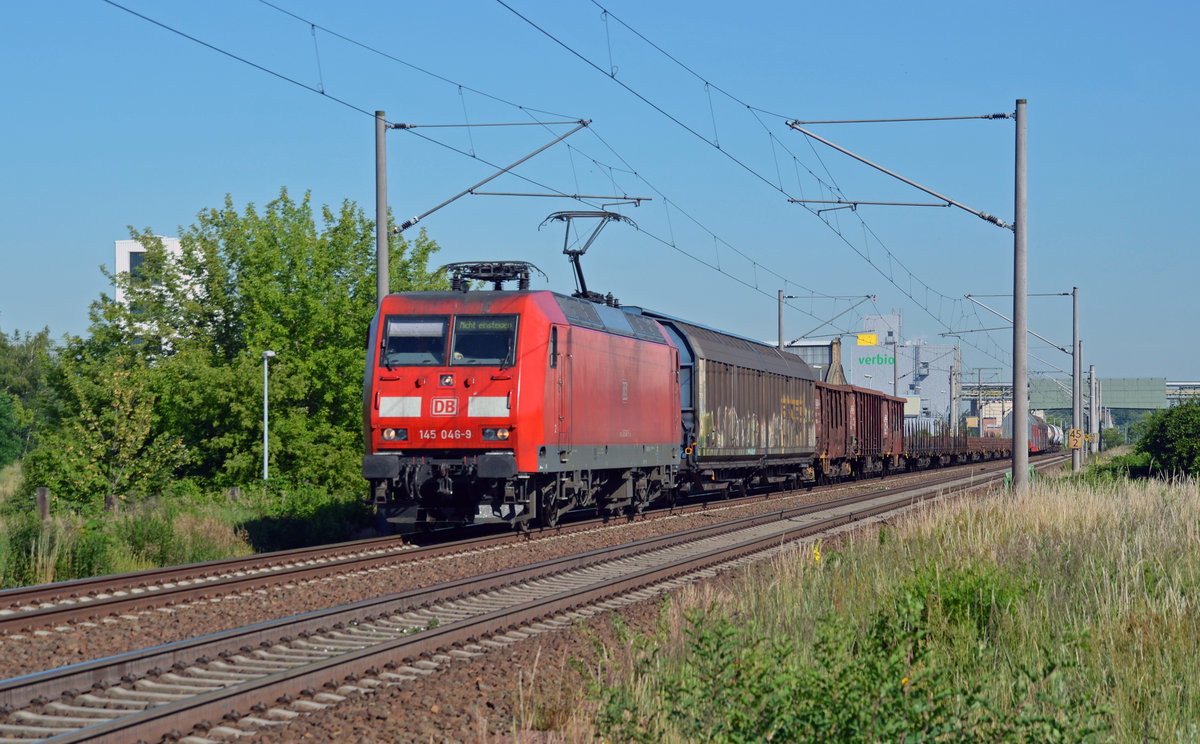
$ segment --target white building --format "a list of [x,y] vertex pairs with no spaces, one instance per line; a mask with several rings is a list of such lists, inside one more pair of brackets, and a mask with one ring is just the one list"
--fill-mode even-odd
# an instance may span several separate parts
[[[145,259],[145,248],[138,240],[129,239],[115,241],[115,262],[114,274],[131,273],[136,276]],[[180,257],[183,253],[179,239],[174,237],[156,236],[161,240],[165,250],[176,257]],[[126,298],[123,289],[118,285],[115,291],[115,298],[118,303],[125,304]]]

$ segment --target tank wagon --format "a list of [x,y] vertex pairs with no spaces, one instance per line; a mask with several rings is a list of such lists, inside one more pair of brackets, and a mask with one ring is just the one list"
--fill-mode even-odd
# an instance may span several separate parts
[[[607,515],[636,513],[679,496],[713,491],[738,493],[753,487],[791,487],[1011,455],[1011,441],[954,435],[939,427],[904,421],[902,399],[864,388],[824,383],[802,359],[771,346],[585,292],[573,296],[527,289],[530,265],[519,262],[472,263],[471,276],[495,281],[492,289],[473,289],[455,273],[454,290],[386,295],[369,329],[363,392],[364,472],[380,521],[411,529],[496,521],[520,528],[553,525],[570,510],[590,506]],[[521,278],[517,290],[503,290],[503,281]]]

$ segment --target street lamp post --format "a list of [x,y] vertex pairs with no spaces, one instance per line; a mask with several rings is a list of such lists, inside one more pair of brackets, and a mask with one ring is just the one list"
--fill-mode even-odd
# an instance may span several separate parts
[[271,350],[262,351],[263,367],[263,464],[262,477],[265,483],[268,478],[268,433],[269,429],[268,408],[268,360],[275,356],[275,352]]

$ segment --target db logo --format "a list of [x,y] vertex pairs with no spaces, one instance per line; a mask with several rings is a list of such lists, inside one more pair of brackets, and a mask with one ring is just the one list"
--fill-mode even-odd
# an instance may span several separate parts
[[457,414],[457,398],[435,398],[430,402],[432,403],[431,414],[435,416],[452,416]]

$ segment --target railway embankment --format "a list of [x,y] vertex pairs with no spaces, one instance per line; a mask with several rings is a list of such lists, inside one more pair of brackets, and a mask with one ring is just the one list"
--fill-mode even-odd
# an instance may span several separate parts
[[1083,483],[1068,478],[1039,480],[1028,493],[933,504],[854,533],[836,543],[807,544],[773,560],[682,589],[668,599],[641,604],[491,655],[482,663],[449,667],[433,685],[384,691],[306,718],[260,740],[334,741],[332,732],[436,741],[539,742],[634,741],[818,740],[900,740],[905,733],[931,739],[1009,741],[1190,741],[1200,716],[1200,690],[1192,683],[1195,658],[1200,654],[1200,489],[1195,481]]

